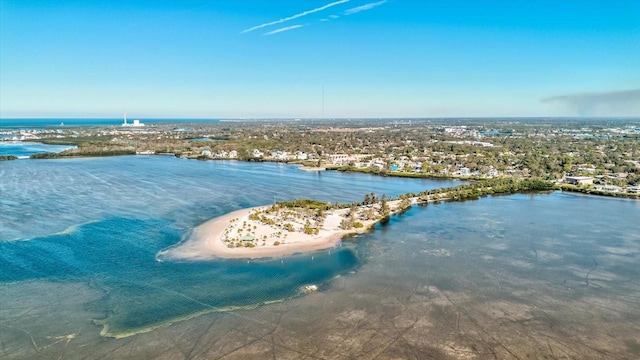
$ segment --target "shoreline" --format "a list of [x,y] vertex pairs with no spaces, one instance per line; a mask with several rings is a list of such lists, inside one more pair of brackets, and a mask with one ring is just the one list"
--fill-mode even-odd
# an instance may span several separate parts
[[157,254],[158,262],[165,259],[193,261],[203,261],[221,258],[234,259],[251,259],[273,257],[278,257],[331,248],[337,245],[345,235],[368,232],[376,223],[387,220],[390,216],[404,211],[414,204],[447,201],[460,201],[476,199],[482,196],[508,194],[532,190],[536,192],[546,190],[551,185],[538,181],[526,181],[515,184],[509,182],[503,183],[496,181],[483,187],[467,185],[446,189],[439,189],[433,192],[391,201],[367,199],[360,204],[354,203],[349,207],[333,208],[328,204],[312,200],[299,200],[238,210],[212,219],[196,227],[188,239]]
[[[269,205],[237,210],[209,220],[195,228],[188,239],[158,253],[156,257],[158,261],[170,260],[187,261],[205,261],[217,259],[252,259],[289,256],[295,254],[327,249],[337,246],[346,235],[363,233],[368,231],[377,223],[385,219],[385,217],[369,220],[358,220],[363,226],[343,230],[340,226],[341,222],[345,217],[349,209],[341,209],[329,211],[321,226],[315,234],[307,234],[297,231],[288,232],[273,238],[274,226],[262,225],[256,220],[249,220],[250,214],[258,214],[273,207]],[[240,247],[231,246],[224,241],[241,226],[240,224],[252,226],[260,244]],[[391,210],[389,216],[393,215],[403,210],[398,207],[400,201],[389,201]],[[358,210],[371,208],[360,206]]]
[[298,167],[298,170],[305,171],[313,172],[316,171],[326,171],[327,169],[326,167],[316,166],[307,166],[303,165],[303,166]]

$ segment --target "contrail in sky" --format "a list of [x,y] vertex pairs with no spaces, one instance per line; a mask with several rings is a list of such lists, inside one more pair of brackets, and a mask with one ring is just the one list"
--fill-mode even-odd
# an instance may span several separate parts
[[344,14],[346,15],[350,15],[358,13],[364,11],[369,10],[375,7],[382,5],[388,1],[386,0],[370,3],[350,9],[345,11]]
[[294,26],[290,26],[281,28],[265,33],[264,35],[271,35],[283,32],[288,31],[299,28],[303,27],[305,25],[292,25]]
[[339,0],[314,9],[305,11],[288,17],[277,20],[272,22],[266,23],[249,28],[242,31],[241,33],[246,33],[262,28],[273,25],[278,24],[312,14],[329,8],[338,5],[349,2],[349,0]]

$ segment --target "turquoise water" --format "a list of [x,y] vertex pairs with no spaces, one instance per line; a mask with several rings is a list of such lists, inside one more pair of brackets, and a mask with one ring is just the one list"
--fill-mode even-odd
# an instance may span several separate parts
[[[284,164],[200,161],[150,156],[109,158],[11,161],[0,164],[0,308],[1,357],[14,359],[83,358],[217,358],[227,355],[238,358],[311,357],[328,359],[369,357],[396,358],[539,358],[580,358],[633,359],[639,356],[640,302],[640,202],[559,193],[489,197],[474,201],[416,206],[369,233],[345,240],[339,248],[278,259],[189,262],[157,262],[156,253],[188,237],[192,228],[209,219],[237,209],[304,197],[328,201],[359,201],[365,193],[394,195],[460,183],[394,178],[334,172],[305,172]],[[319,284],[319,292],[307,295],[299,290],[306,284]]]
[[202,162],[166,157],[119,157],[96,159],[69,159],[14,162],[0,168],[3,213],[0,222],[0,281],[6,283],[39,280],[73,283],[84,282],[110,295],[86,305],[105,316],[95,322],[104,326],[103,335],[118,337],[137,333],[200,313],[243,307],[251,307],[300,295],[302,285],[322,284],[334,277],[357,268],[361,262],[353,247],[345,246],[335,250],[290,257],[285,260],[225,260],[202,263],[157,262],[155,257],[158,252],[185,239],[193,228],[208,219],[241,208],[266,204],[276,200],[288,200],[303,196],[328,201],[357,201],[367,192],[391,195],[449,185],[453,183],[410,179],[391,181],[366,175],[351,175],[335,172],[307,173],[290,166],[275,164],[252,164],[233,162]]
[[300,287],[306,284],[319,284],[358,265],[358,260],[354,251],[346,247],[332,252],[317,253],[311,262],[308,256],[295,256],[282,261],[215,261],[204,263],[156,262],[155,255],[158,251],[179,241],[179,234],[163,221],[111,218],[80,226],[72,232],[17,242],[0,244],[2,267],[0,281],[5,283],[38,279],[60,282],[91,282],[100,290],[108,292],[109,296],[86,305],[107,315],[96,323],[108,325],[102,334],[110,336],[123,336],[142,331],[202,312],[226,310],[230,308],[253,307],[266,302],[290,298],[300,294]]

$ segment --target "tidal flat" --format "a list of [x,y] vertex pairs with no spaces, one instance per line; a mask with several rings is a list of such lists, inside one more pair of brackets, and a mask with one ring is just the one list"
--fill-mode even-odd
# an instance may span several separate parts
[[[639,201],[548,193],[489,197],[471,201],[416,206],[366,234],[346,238],[339,248],[279,259],[196,262],[157,262],[155,254],[188,236],[190,230],[207,219],[240,208],[306,196],[326,201],[353,201],[370,192],[389,195],[457,184],[417,179],[378,178],[362,174],[302,172],[289,165],[224,162],[201,162],[159,157],[124,157],[118,158],[32,161],[22,160],[0,168],[2,197],[0,260],[0,357],[10,359],[172,359],[222,358],[229,359],[298,358],[343,359],[351,358],[478,359],[492,358],[607,359],[633,359],[639,357],[640,250]],[[310,283],[320,286],[317,292],[306,294],[299,288]]]

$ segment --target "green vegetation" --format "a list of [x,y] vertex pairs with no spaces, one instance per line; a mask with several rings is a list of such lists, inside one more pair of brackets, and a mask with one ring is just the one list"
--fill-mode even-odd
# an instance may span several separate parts
[[383,217],[385,217],[389,215],[390,211],[390,209],[387,203],[385,194],[383,194],[381,200],[381,212]]
[[[368,168],[360,168],[353,166],[327,166],[325,170],[331,170],[345,172],[355,172],[368,174],[372,174],[384,176],[406,178],[414,178],[437,179],[444,180],[454,178],[453,176],[444,174],[429,172],[430,173],[423,172],[419,172],[387,171],[379,170]],[[460,178],[472,180],[476,180],[481,179],[480,177],[468,176],[459,176],[455,178]]]
[[488,179],[479,181],[450,188],[441,188],[422,192],[418,194],[404,194],[407,196],[411,196],[415,195],[424,201],[431,200],[443,200],[458,201],[476,199],[483,196],[502,194],[510,194],[522,192],[552,191],[559,188],[551,182],[537,179],[531,180],[516,180],[509,177],[504,179]]
[[332,208],[331,203],[316,201],[318,200],[306,199],[297,199],[290,202],[278,202],[277,205],[286,208],[300,208],[307,209],[324,210],[328,210]]
[[319,229],[316,227],[314,227],[312,226],[310,221],[308,219],[303,227],[303,233],[309,235],[315,235],[319,234]]
[[594,188],[581,186],[577,186],[568,184],[564,184],[560,187],[562,191],[582,193],[592,195],[607,196],[627,198],[634,199],[640,199],[640,194],[636,193],[618,192],[614,192],[598,190]]
[[31,155],[30,158],[35,159],[51,159],[67,157],[98,157],[113,156],[134,155],[136,154],[135,150],[129,149],[111,149],[107,148],[101,149],[89,147],[89,148],[84,147],[82,148],[66,150],[60,153],[40,153]]
[[402,199],[399,205],[399,207],[401,210],[402,211],[409,209],[411,206],[411,199],[406,197],[403,199]]
[[[294,163],[340,171],[351,171],[383,176],[441,179],[459,178],[486,185],[485,180],[512,179],[520,186],[537,190],[532,184],[518,183],[523,180],[559,182],[566,176],[591,176],[595,185],[613,185],[621,188],[640,185],[640,119],[631,118],[614,120],[602,119],[476,119],[414,119],[410,121],[382,120],[339,120],[306,122],[276,121],[248,121],[229,123],[151,125],[141,129],[114,127],[77,127],[46,129],[39,132],[33,140],[48,144],[76,145],[78,147],[56,154],[36,154],[32,158],[52,158],[74,156],[104,156],[167,153],[194,159],[234,159],[246,161],[270,161]],[[479,185],[485,189],[461,188],[453,194],[453,199],[464,199],[485,194],[518,191],[514,182],[492,186]],[[328,204],[308,199],[279,203],[280,207],[292,207],[323,211],[333,208],[348,208],[351,204]],[[581,189],[583,193],[623,196],[612,192]],[[379,199],[370,195],[361,204],[379,203]],[[567,186],[566,191],[578,191]],[[213,139],[217,141],[203,141],[198,139]]]
[[344,230],[350,230],[353,226],[353,222],[348,219],[343,219],[340,224],[340,227]]

